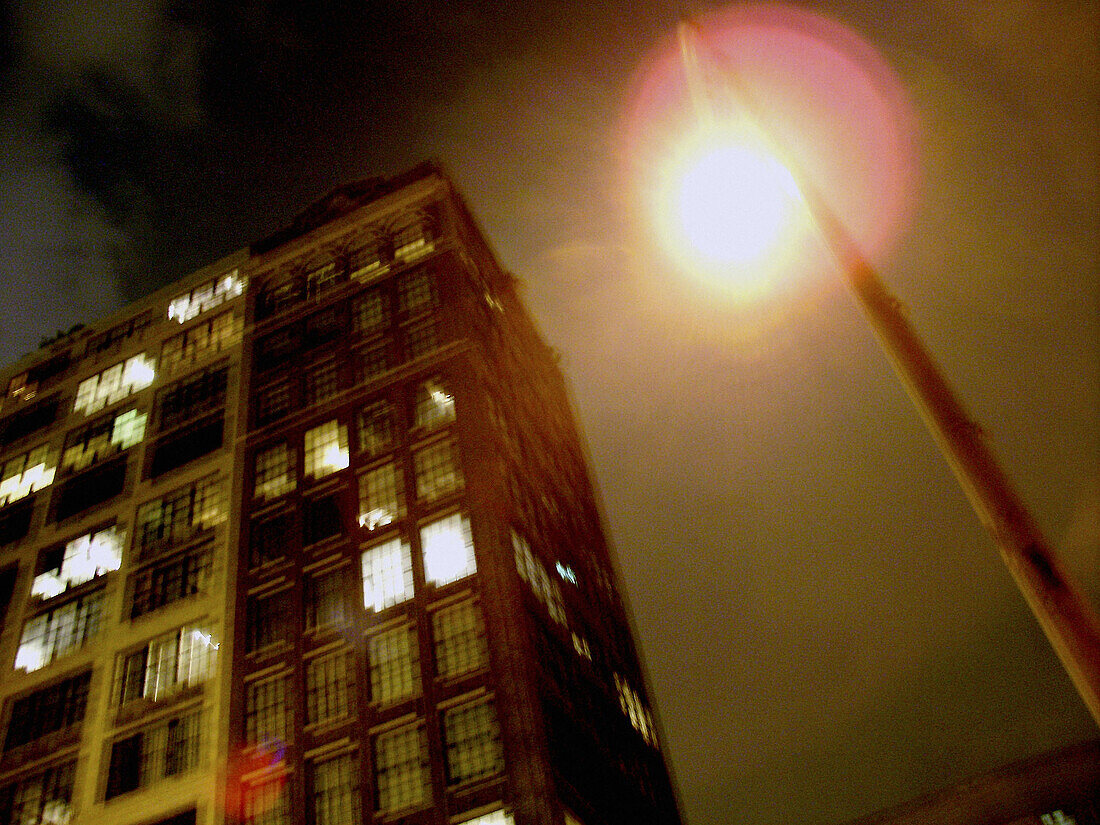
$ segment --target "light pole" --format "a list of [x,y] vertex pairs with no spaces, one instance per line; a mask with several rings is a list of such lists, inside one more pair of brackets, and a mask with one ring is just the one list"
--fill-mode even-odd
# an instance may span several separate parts
[[[754,121],[757,132],[766,137],[795,181],[811,223],[834,255],[838,268],[857,299],[878,340],[980,520],[994,540],[1008,568],[1096,722],[1100,725],[1100,620],[1068,576],[1065,569],[1044,537],[983,437],[981,428],[971,419],[892,294],[826,200],[772,140],[753,97],[730,75],[725,80],[742,115]],[[681,54],[688,88],[702,123],[708,121],[706,88],[694,46],[692,25],[684,22],[679,31]]]

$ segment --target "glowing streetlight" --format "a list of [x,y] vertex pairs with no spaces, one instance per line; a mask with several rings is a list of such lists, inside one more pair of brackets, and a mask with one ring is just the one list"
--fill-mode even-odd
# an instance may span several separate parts
[[[801,169],[773,142],[756,103],[732,72],[723,77],[724,94],[735,103],[740,123],[750,123],[758,145],[773,149],[771,156],[740,141],[715,142],[714,114],[694,49],[692,27],[685,22],[680,29],[681,62],[704,137],[702,152],[695,145],[669,167],[681,176],[675,184],[657,188],[671,203],[658,213],[673,226],[695,259],[737,265],[764,255],[783,234],[783,222],[799,211],[829,248],[895,370],[970,501],[976,514],[993,538],[1009,570],[1093,716],[1100,725],[1100,621],[1069,578],[984,439],[980,428],[968,415],[939,368],[845,224]],[[763,195],[761,187],[771,187],[772,195]]]

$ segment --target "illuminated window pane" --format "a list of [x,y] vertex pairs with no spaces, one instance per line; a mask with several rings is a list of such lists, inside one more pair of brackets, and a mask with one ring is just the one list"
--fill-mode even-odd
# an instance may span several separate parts
[[430,778],[426,737],[424,728],[419,725],[410,725],[381,734],[375,739],[376,799],[379,812],[390,812],[423,805],[431,800]]
[[307,724],[318,723],[349,717],[352,713],[354,693],[354,666],[350,651],[339,651],[311,659],[306,666],[306,702]]
[[245,701],[245,736],[247,745],[266,745],[290,742],[292,726],[292,711],[287,702],[289,676],[281,675],[275,677],[250,683],[247,687]]
[[394,238],[394,256],[399,260],[410,262],[430,253],[435,247],[430,225],[423,221],[418,221],[399,231]]
[[444,679],[476,670],[488,665],[488,651],[483,620],[480,608],[473,600],[467,600],[435,611],[433,615],[433,633],[437,674]]
[[468,516],[457,513],[427,524],[421,528],[420,534],[426,581],[441,586],[477,572],[473,543]]
[[435,443],[414,453],[414,464],[416,476],[417,495],[419,499],[431,501],[459,491],[464,487],[464,479],[458,459],[457,448],[453,440],[449,439]]
[[[458,825],[514,825],[514,819],[512,814],[499,810],[490,813],[481,815],[468,820],[464,820]],[[566,825],[580,825],[567,814],[566,814]]]
[[289,792],[286,786],[286,775],[280,772],[262,780],[242,783],[242,825],[291,825],[292,821],[288,800]]
[[398,285],[398,295],[399,307],[402,312],[424,311],[433,308],[436,303],[433,280],[430,274],[422,270],[408,273],[400,278]]
[[320,478],[348,467],[350,462],[346,427],[333,419],[305,432],[305,477],[314,479]]
[[364,594],[364,607],[370,611],[379,611],[412,598],[414,588],[410,546],[398,537],[371,548],[364,552],[362,558],[362,571]]
[[26,453],[13,457],[4,463],[0,476],[0,507],[23,498],[29,494],[52,484],[57,470],[56,455],[51,452],[48,445],[42,445]]
[[100,417],[87,425],[71,432],[66,436],[62,455],[61,468],[63,472],[77,472],[85,469],[141,442],[145,433],[147,414],[135,409]]
[[380,290],[375,289],[356,298],[352,307],[354,330],[361,334],[370,334],[384,329],[389,324],[389,313],[387,296]]
[[279,443],[257,453],[255,460],[255,498],[273,498],[284,494],[294,489],[296,485],[294,473],[294,453],[286,443]]
[[137,533],[137,546],[140,558],[145,559],[155,557],[194,537],[201,531],[211,529],[225,520],[227,507],[225,485],[221,478],[211,475],[171,491],[162,497],[142,504],[138,509],[136,517]]
[[32,618],[25,623],[15,661],[15,670],[34,671],[46,666],[62,655],[82,647],[97,635],[101,621],[103,590],[99,589]]
[[246,283],[245,279],[239,276],[236,269],[219,278],[202,284],[190,291],[176,297],[169,304],[167,314],[169,320],[175,319],[181,324],[201,314],[243,294]]
[[417,390],[415,409],[415,425],[425,427],[432,427],[455,420],[455,405],[454,398],[446,389],[440,379],[436,378],[421,383]]
[[496,774],[503,770],[504,764],[499,725],[491,699],[459,706],[445,711],[443,721],[446,758],[447,779],[449,784],[456,784]]
[[405,516],[405,506],[401,471],[394,463],[390,462],[368,471],[359,478],[359,525],[370,531],[389,524]]
[[219,644],[207,627],[183,627],[153,639],[141,649],[122,656],[120,662],[120,684],[117,695],[120,704],[143,698],[153,701],[167,698],[186,688],[206,681],[213,673]]
[[72,801],[75,767],[75,760],[61,764],[48,767],[28,776],[24,776],[0,787],[0,798],[3,802],[0,808],[0,821],[15,825],[67,825],[73,816]]
[[361,821],[359,810],[359,780],[357,767],[352,753],[338,756],[314,763],[312,769],[312,784],[311,805],[313,813],[312,825],[357,825]]
[[86,379],[79,384],[74,405],[74,412],[82,412],[89,415],[134,393],[149,386],[155,378],[154,359],[142,353]]
[[125,531],[119,527],[113,526],[71,540],[63,546],[43,551],[39,556],[38,568],[32,586],[31,595],[49,599],[73,587],[120,568],[122,549],[125,542]]
[[415,625],[407,624],[372,635],[368,641],[368,651],[372,702],[384,704],[402,700],[420,693],[419,652]]

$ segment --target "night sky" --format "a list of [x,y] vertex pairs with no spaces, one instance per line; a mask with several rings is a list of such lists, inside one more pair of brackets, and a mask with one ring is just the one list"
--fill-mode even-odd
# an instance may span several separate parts
[[[401,171],[430,156],[448,167],[505,265],[522,277],[525,298],[570,379],[689,825],[837,823],[1097,732],[842,284],[825,271],[747,305],[668,266],[635,223],[634,196],[625,184],[622,127],[645,55],[673,31],[681,4],[586,2],[311,3],[291,2],[38,2],[0,3],[0,358],[11,361],[60,328],[91,320],[277,229],[308,203],[347,180]],[[914,104],[920,174],[912,222],[878,263],[1073,574],[1100,603],[1100,82],[1098,2],[924,0],[900,3],[838,2],[805,5],[859,33],[893,66]]]

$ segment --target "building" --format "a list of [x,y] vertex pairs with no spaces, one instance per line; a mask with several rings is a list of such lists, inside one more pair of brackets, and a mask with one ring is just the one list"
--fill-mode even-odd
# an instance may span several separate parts
[[853,821],[848,825],[1100,825],[1100,739],[1076,744],[1007,765],[899,806]]
[[514,279],[499,266],[445,175],[429,164],[397,178],[346,185],[303,213],[288,228],[102,320],[59,337],[0,374],[7,391],[0,414],[0,707],[0,825],[153,825],[406,823],[410,825],[674,825],[679,814],[562,377],[517,298]]

